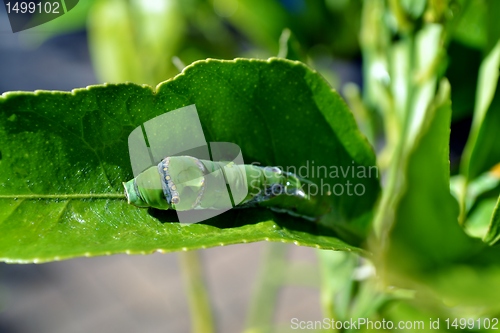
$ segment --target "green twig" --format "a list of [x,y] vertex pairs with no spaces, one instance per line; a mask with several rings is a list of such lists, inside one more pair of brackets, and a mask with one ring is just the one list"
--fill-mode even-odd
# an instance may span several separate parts
[[398,24],[399,29],[403,32],[409,33],[408,32],[412,31],[414,26],[412,21],[409,19],[407,14],[401,4],[400,0],[389,0],[389,6]]
[[279,289],[282,285],[286,275],[286,262],[285,257],[288,246],[280,243],[269,243],[264,254],[263,261],[251,303],[245,327],[245,332],[251,332],[268,333],[273,332],[273,319],[275,307]]
[[191,316],[192,328],[192,333],[215,333],[215,328],[211,306],[209,300],[202,271],[199,255],[198,251],[179,252],[179,258],[182,274],[185,281],[185,287],[188,295],[188,299]]

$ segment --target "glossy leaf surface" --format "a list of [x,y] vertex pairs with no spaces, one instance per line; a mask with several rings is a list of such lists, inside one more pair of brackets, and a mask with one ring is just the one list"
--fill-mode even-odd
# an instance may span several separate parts
[[[155,91],[148,86],[128,84],[94,86],[70,92],[15,92],[3,94],[0,101],[0,259],[11,262],[41,262],[74,257],[121,253],[149,253],[155,251],[176,251],[263,240],[287,242],[322,248],[358,251],[356,247],[368,231],[372,208],[378,195],[379,183],[375,173],[370,177],[357,173],[360,167],[373,169],[375,158],[371,148],[358,130],[351,114],[342,100],[319,75],[298,62],[274,59],[268,61],[247,60],[225,61],[208,60],[195,63],[175,78],[159,85]],[[191,104],[196,104],[207,141],[234,142],[241,147],[246,163],[297,168],[304,166],[310,175],[303,175],[325,188],[337,185],[337,194],[345,183],[359,184],[358,193],[364,188],[363,196],[331,194],[332,213],[324,218],[319,224],[263,209],[232,210],[215,218],[197,224],[185,226],[177,222],[175,212],[141,209],[128,205],[122,196],[122,182],[133,178],[126,139],[132,130],[146,121],[164,113]],[[338,174],[312,174],[313,166],[337,167]]]

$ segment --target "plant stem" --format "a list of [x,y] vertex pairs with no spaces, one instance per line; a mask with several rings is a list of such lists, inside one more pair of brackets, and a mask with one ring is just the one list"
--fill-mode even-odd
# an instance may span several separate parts
[[401,5],[400,0],[389,0],[389,6],[396,19],[397,20],[399,29],[404,33],[406,33],[410,32],[413,28],[413,24],[409,19],[402,6]]
[[179,258],[182,274],[185,281],[185,287],[188,295],[188,299],[191,316],[192,329],[191,333],[215,333],[215,328],[214,321],[203,274],[198,251],[179,252]]
[[276,306],[278,293],[283,284],[287,270],[286,254],[288,249],[287,245],[279,243],[268,243],[263,254],[262,266],[261,266],[254,293],[251,301],[244,332],[252,332],[269,333],[274,331],[273,322],[274,311]]

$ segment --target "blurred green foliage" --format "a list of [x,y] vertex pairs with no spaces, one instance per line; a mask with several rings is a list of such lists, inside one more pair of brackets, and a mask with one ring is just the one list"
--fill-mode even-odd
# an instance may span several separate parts
[[[151,1],[129,0],[86,0],[74,8],[71,15],[64,16],[32,31],[37,31],[41,34],[26,34],[26,38],[35,43],[39,43],[57,33],[66,33],[87,27],[92,58],[99,79],[103,82],[121,82],[128,81],[155,85],[177,74],[178,70],[171,61],[173,56],[185,65],[205,58],[231,59],[239,56],[258,58],[267,58],[278,54],[280,36],[285,29],[289,29],[304,50],[304,58],[311,63],[315,61],[322,63],[334,53],[337,57],[348,58],[356,55],[359,50],[357,38],[360,22],[361,1],[357,0],[218,0],[159,0]],[[328,76],[333,76],[331,68],[324,68]]]

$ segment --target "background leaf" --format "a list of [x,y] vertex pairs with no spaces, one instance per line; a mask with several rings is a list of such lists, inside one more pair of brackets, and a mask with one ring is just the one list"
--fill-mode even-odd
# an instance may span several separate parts
[[500,70],[500,40],[495,47],[482,63],[480,67],[474,112],[474,118],[470,133],[462,159],[462,173],[470,180],[478,176],[500,162],[500,149],[497,143],[496,136],[496,132],[500,123],[500,88],[498,85],[498,81]]
[[427,124],[409,156],[405,169],[405,190],[397,205],[394,229],[391,230],[388,249],[384,253],[384,272],[390,284],[417,290],[420,296],[413,303],[424,308],[435,307],[444,309],[443,305],[454,306],[481,306],[483,316],[493,315],[499,311],[498,299],[500,295],[495,286],[500,276],[499,257],[499,247],[488,247],[479,240],[468,237],[458,223],[458,204],[449,192],[449,165],[448,154],[449,124],[451,113],[449,96],[449,85],[444,80],[428,115]]
[[497,243],[500,238],[500,196],[494,207],[494,208],[489,227],[486,236],[484,240],[491,245]]
[[90,49],[94,64],[102,82],[119,82],[132,81],[138,83],[156,84],[176,73],[171,59],[178,51],[184,35],[186,24],[179,4],[174,1],[164,1],[150,2],[138,1],[124,2],[119,0],[97,1],[91,8],[89,16],[89,29]]
[[458,204],[450,193],[449,180],[449,125],[451,117],[450,88],[448,81],[442,81],[439,92],[427,113],[425,126],[409,155],[405,164],[405,189],[397,204],[394,228],[391,230],[389,246],[385,259],[391,275],[401,277],[399,286],[409,286],[411,280],[418,280],[420,275],[428,271],[441,269],[477,250],[479,244],[475,244],[464,232],[458,224]]
[[354,245],[359,243],[368,231],[372,208],[378,195],[379,183],[376,177],[359,178],[350,174],[343,178],[325,178],[317,174],[308,176],[312,181],[332,186],[350,181],[363,187],[366,192],[361,196],[330,196],[333,212],[318,224],[262,209],[234,210],[202,223],[184,226],[176,222],[176,212],[140,209],[130,206],[121,198],[122,182],[132,178],[126,138],[133,129],[153,117],[189,104],[196,104],[207,141],[231,141],[241,146],[246,163],[257,162],[262,164],[286,167],[317,166],[369,167],[375,164],[373,151],[357,129],[353,118],[343,101],[317,73],[296,62],[274,59],[268,61],[246,60],[227,61],[203,60],[188,67],[181,75],[160,85],[155,93],[150,87],[127,84],[94,86],[69,92],[6,93],[0,99],[0,210],[0,259],[11,262],[40,262],[74,257],[119,253],[149,253],[155,251],[175,251],[262,240],[279,241],[340,250],[359,250],[336,237],[341,234],[343,239]]

